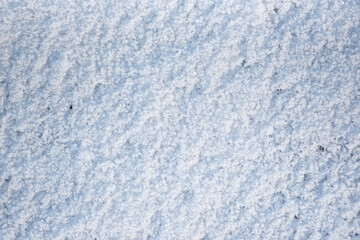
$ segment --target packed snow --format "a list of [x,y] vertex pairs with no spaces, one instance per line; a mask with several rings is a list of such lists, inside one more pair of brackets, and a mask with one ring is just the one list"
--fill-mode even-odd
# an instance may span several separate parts
[[360,239],[360,0],[253,0],[199,1],[177,0],[173,1],[47,0],[2,0],[0,4],[0,239],[300,239]]

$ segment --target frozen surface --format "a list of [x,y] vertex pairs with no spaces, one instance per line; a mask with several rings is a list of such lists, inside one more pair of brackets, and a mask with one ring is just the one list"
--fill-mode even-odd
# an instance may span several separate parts
[[0,239],[293,239],[360,239],[360,0],[297,0],[281,1],[247,0],[225,1],[74,1],[2,0],[0,4]]

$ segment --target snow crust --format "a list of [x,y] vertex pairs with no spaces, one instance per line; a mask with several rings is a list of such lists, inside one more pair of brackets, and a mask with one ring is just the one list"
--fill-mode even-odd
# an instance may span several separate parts
[[34,1],[19,1],[5,0],[0,2],[0,239],[309,239],[360,239],[360,0],[315,0],[159,1]]

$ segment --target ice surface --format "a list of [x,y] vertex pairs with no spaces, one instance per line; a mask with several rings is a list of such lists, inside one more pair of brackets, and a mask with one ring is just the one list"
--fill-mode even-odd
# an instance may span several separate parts
[[360,0],[319,0],[161,1],[65,1],[5,0],[0,2],[0,239],[297,239],[360,239]]

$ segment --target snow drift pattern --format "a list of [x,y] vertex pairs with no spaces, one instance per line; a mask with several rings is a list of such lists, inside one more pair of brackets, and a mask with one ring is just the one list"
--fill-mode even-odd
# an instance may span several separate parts
[[360,239],[360,4],[359,0],[267,1],[259,0],[219,1],[16,1],[5,0],[0,3],[0,237],[4,239]]

